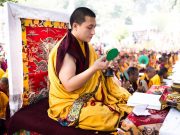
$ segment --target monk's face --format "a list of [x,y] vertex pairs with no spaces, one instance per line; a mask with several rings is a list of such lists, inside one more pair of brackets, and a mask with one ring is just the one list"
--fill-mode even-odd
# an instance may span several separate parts
[[156,73],[156,71],[154,70],[150,70],[152,71],[147,72],[147,74],[150,80]]
[[4,83],[0,80],[0,87],[1,91],[3,91],[5,93],[9,92],[8,91],[8,85]]
[[74,29],[76,34],[75,33],[76,38],[77,38],[82,41],[89,42],[92,38],[95,33],[95,31],[96,21],[94,17],[85,16],[85,21],[81,24],[76,24],[76,26],[72,29]]

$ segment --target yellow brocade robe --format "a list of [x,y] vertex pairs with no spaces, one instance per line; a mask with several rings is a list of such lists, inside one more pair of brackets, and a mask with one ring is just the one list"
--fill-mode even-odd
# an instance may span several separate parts
[[[61,84],[59,79],[56,74],[56,61],[57,51],[59,42],[52,50],[49,56],[48,67],[48,71],[50,83],[49,102],[48,116],[53,119],[57,121],[62,120],[66,120],[70,112],[73,108],[73,103],[80,97],[87,93],[93,93],[93,92],[98,84],[97,90],[93,96],[84,104],[80,111],[77,125],[73,125],[80,128],[89,130],[110,131],[114,131],[118,127],[119,121],[124,115],[124,112],[131,113],[132,108],[127,106],[126,104],[130,94],[126,89],[122,88],[116,83],[114,82],[112,77],[105,79],[101,71],[97,71],[86,83],[83,87],[72,92],[67,92],[63,85]],[[92,46],[89,44],[90,59],[89,57],[89,66],[92,66],[97,58],[97,56]],[[100,81],[97,79],[101,76]],[[76,112],[76,108],[74,108],[75,112]]]

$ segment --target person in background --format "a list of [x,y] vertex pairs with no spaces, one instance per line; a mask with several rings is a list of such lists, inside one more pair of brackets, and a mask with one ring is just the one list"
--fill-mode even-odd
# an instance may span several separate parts
[[141,83],[145,90],[145,93],[149,88],[149,83],[151,78],[156,74],[156,70],[152,67],[150,67],[150,66],[146,68],[145,71],[144,75],[140,77],[139,82],[140,83]]
[[153,85],[161,85],[163,81],[163,79],[166,79],[167,77],[168,69],[166,67],[162,67],[155,76],[153,76],[150,80],[149,84],[149,88]]
[[6,109],[9,101],[8,96],[8,89],[9,91],[8,84],[8,79],[6,78],[1,78],[0,83],[0,135],[3,135],[4,134],[6,130],[5,126],[6,114]]
[[156,68],[156,55],[153,51],[150,55],[149,53],[148,59],[149,57],[149,61],[148,66],[150,66],[154,68]]
[[144,92],[143,91],[144,88],[139,84],[138,83],[139,72],[137,67],[129,67],[127,71],[125,71],[121,77],[122,83],[122,87],[124,87],[126,89],[132,94],[136,91]]
[[7,61],[6,61],[4,56],[2,56],[4,55],[0,56],[0,68],[5,72],[6,72],[7,66]]
[[118,62],[119,66],[119,69],[121,73],[122,73],[127,70],[129,66],[127,62],[127,59],[123,56],[119,56]]
[[9,95],[9,87],[8,78],[4,77],[3,76],[0,80],[0,91],[4,92],[8,97]]
[[7,65],[5,61],[3,56],[0,56],[0,79],[3,77],[6,71],[7,67]]

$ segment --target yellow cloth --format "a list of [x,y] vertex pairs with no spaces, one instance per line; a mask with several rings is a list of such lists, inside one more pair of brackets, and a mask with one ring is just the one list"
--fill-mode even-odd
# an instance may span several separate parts
[[2,78],[5,72],[0,68],[0,78]]
[[125,72],[125,70],[127,70],[129,66],[128,63],[125,62],[123,65],[119,65],[119,68],[121,73]]
[[156,58],[154,57],[152,58],[150,58],[149,61],[148,65],[156,69]]
[[145,78],[149,80],[148,76],[145,72],[144,75],[140,77],[140,80],[145,80]]
[[84,44],[85,43],[77,39],[79,43],[84,56],[86,57],[85,49]]
[[8,99],[7,95],[4,93],[0,91],[0,117],[1,119],[5,119],[6,117],[6,108],[9,100]]
[[2,77],[8,78],[8,68],[5,73],[4,73]]
[[164,67],[166,67],[168,70],[167,74],[169,77],[172,73],[172,68],[171,64],[165,64]]
[[161,85],[161,80],[159,75],[157,73],[155,76],[151,78],[149,84],[149,88],[153,85]]
[[[147,74],[148,73],[144,73],[144,75],[140,77],[140,80],[145,80],[149,81],[150,80]],[[148,83],[148,85],[149,85],[149,84]]]
[[[105,83],[105,79],[102,74],[102,72],[98,71],[89,79],[83,87],[72,92],[67,92],[62,84],[61,85],[59,79],[56,75],[56,62],[57,50],[59,43],[52,49],[52,50],[49,56],[48,67],[48,71],[50,83],[49,102],[50,107],[48,110],[48,116],[54,120],[63,119],[67,118],[69,112],[72,107],[74,101],[86,93],[92,93],[95,89],[96,85],[98,84],[98,80],[99,76],[103,76],[100,82],[100,84],[94,97],[93,97],[86,103],[84,107],[82,107],[79,118],[79,122],[78,127],[89,130],[110,131],[116,130],[117,126],[118,128],[119,120],[124,116],[124,112],[128,113],[132,111],[132,108],[127,106],[126,103],[130,95],[130,94],[126,89],[122,88],[116,84],[113,80],[113,78],[109,78],[108,77],[106,86],[107,84],[108,89],[106,88]],[[89,66],[92,66],[95,61],[97,57],[96,53],[91,45],[89,45],[90,58],[89,61]],[[116,110],[114,111],[110,110],[112,109]]]
[[144,75],[143,74],[140,78],[139,76],[139,80],[145,80],[145,79],[149,80],[149,78],[147,74],[145,72]]
[[143,86],[145,91],[147,91],[149,88],[149,82],[150,84],[149,78],[147,74],[148,73],[143,73],[145,74],[141,76],[138,80],[137,84],[140,84],[141,82],[141,86]]

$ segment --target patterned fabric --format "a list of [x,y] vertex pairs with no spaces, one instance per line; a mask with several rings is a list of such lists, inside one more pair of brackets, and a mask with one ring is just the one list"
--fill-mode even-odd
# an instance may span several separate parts
[[[128,116],[122,123],[121,128],[125,133],[123,134],[127,135],[132,134],[136,135],[137,134],[142,135],[140,134],[147,135],[157,135],[159,134],[159,130],[167,115],[169,111],[169,108],[164,109],[162,106],[162,108],[165,110],[156,111],[158,110],[149,110],[149,113],[152,115],[146,116],[137,116],[131,112]],[[160,91],[162,93],[164,91],[166,91],[169,86],[153,86],[145,93],[152,94],[156,94],[158,93],[154,91]]]
[[100,79],[99,78],[99,82],[95,89],[92,93],[87,93],[81,96],[76,100],[75,101],[73,104],[71,109],[67,117],[67,121],[61,121],[61,119],[59,119],[60,124],[64,126],[66,126],[79,125],[77,124],[78,122],[81,109],[84,105],[85,104],[89,101],[89,99],[93,97],[97,91],[100,83]]
[[171,107],[178,108],[176,109],[180,110],[180,93],[176,92],[174,92],[170,89],[165,89],[162,95],[161,96],[160,101],[162,105],[162,107],[163,109],[170,106]]
[[48,76],[47,66],[49,53],[53,46],[64,36],[67,31],[68,23],[58,22],[47,21],[41,20],[21,19],[22,31],[22,44],[23,66],[24,72],[23,70],[24,80],[24,105],[26,105],[30,103],[34,103],[34,99],[37,101],[45,96],[46,98],[48,91],[48,80],[47,76]]
[[128,115],[128,116],[122,123],[121,128],[125,133],[126,135],[131,134],[138,135],[136,134],[151,135],[155,135],[159,134],[159,130],[162,125],[163,122],[169,111],[169,109],[167,109],[165,110],[158,111],[154,110],[149,110],[150,116],[136,116],[136,115],[132,113]]
[[40,134],[32,131],[30,132],[31,131],[21,130],[20,131],[13,134],[14,135],[40,135]]
[[165,85],[161,86],[158,86],[155,85],[151,86],[151,88],[146,92],[149,94],[160,94],[158,95],[162,94],[165,89],[169,88],[170,87]]

